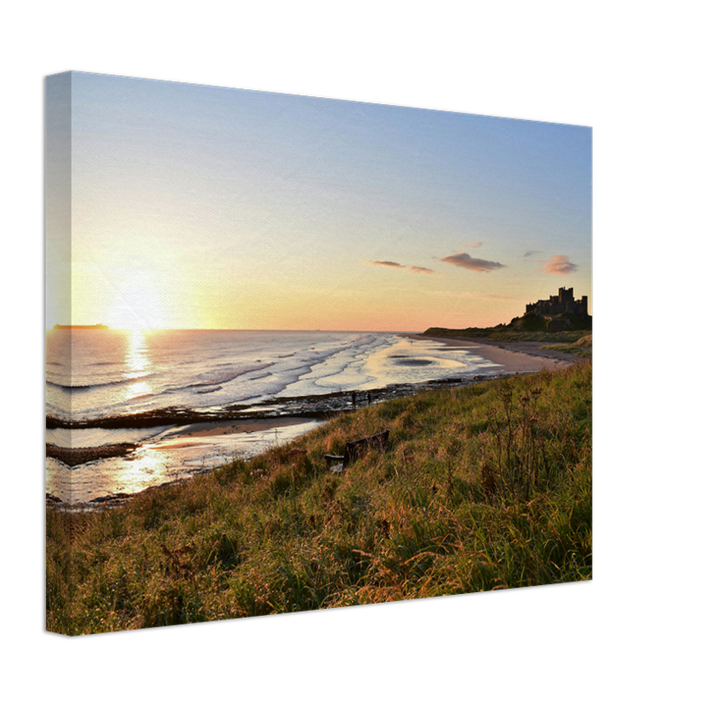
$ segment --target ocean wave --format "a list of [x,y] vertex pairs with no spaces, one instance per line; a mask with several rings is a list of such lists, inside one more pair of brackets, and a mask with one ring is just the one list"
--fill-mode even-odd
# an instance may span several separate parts
[[[92,381],[84,383],[61,383],[46,376],[45,380],[45,384],[50,387],[60,390],[88,390],[108,388],[136,383],[145,379],[155,377],[155,373],[150,372],[131,375],[126,375],[122,378],[113,378],[109,380],[97,381]],[[78,379],[81,376],[71,376]]]
[[115,379],[96,383],[74,384],[66,384],[60,383],[46,378],[46,385],[53,388],[64,391],[74,391],[98,389],[136,383],[138,381],[151,377],[156,374],[150,373],[140,375],[130,376],[120,379]]
[[[57,381],[57,370],[49,376],[46,399],[48,415],[58,419],[95,420],[154,414],[164,410],[224,409],[278,399],[378,389],[395,384],[414,384],[451,375],[470,375],[479,371],[484,360],[460,352],[448,350],[433,342],[416,341],[389,333],[271,333],[224,333],[206,332],[177,335],[172,346],[149,346],[145,371],[136,371],[134,377],[120,377],[119,371],[106,367],[93,370],[89,366],[107,361],[108,355],[78,360],[86,375]],[[101,371],[106,371],[107,380],[101,380]]]
[[[191,383],[187,385],[171,388],[167,388],[161,393],[181,393],[185,391],[196,392],[192,389],[199,388],[205,388],[209,386],[217,386],[215,390],[221,389],[224,384],[229,383],[248,373],[263,370],[274,365],[273,363],[266,363],[259,366],[254,366],[242,369],[238,371],[234,371],[229,375],[222,378],[208,380],[197,383]],[[265,376],[272,374],[265,373]]]

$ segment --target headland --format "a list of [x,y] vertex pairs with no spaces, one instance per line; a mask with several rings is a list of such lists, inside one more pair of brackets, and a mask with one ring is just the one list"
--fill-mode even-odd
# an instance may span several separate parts
[[[509,324],[501,324],[491,327],[469,327],[462,329],[430,327],[421,336],[457,346],[504,366],[507,374],[544,370],[553,370],[591,357],[592,341],[592,317],[588,312],[588,297],[584,294],[578,301],[574,296],[574,289],[560,287],[557,295],[525,305],[525,312],[522,316],[514,317]],[[537,359],[545,359],[542,363]]]
[[105,330],[110,328],[106,325],[101,324],[97,324],[89,325],[67,325],[55,324],[53,329],[86,330]]

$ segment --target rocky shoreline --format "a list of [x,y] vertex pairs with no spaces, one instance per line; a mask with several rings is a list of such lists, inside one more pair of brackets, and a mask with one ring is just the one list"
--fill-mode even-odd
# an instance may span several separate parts
[[438,379],[417,384],[398,384],[382,388],[360,391],[347,391],[320,395],[269,399],[258,405],[230,405],[220,410],[169,408],[128,415],[123,415],[94,419],[72,420],[46,415],[46,429],[138,429],[152,427],[189,425],[193,423],[239,421],[254,419],[268,420],[299,416],[320,419],[325,419],[334,415],[388,399],[408,396],[420,391],[429,389],[472,384],[507,374],[490,374],[463,378]]
[[[67,421],[48,418],[48,429],[62,426],[66,429],[79,429],[91,427],[113,429],[128,429],[172,425],[182,429],[186,426],[220,425],[231,422],[244,423],[246,428],[260,422],[267,429],[289,423],[294,419],[305,419],[328,420],[337,415],[391,399],[411,396],[421,391],[470,385],[493,378],[506,377],[507,374],[490,374],[470,377],[436,380],[414,385],[402,384],[366,391],[352,391],[315,396],[272,399],[259,406],[230,406],[222,410],[205,411],[189,410],[163,410],[131,416],[121,416],[95,421]],[[129,443],[103,445],[95,447],[68,448],[46,443],[46,454],[72,468],[90,462],[106,458],[129,455],[141,445]],[[120,493],[113,495],[100,497],[81,504],[70,504],[51,494],[46,494],[46,501],[49,506],[71,510],[88,510],[111,507],[125,502],[131,495]],[[181,431],[178,436],[189,437],[192,433]]]
[[113,444],[87,448],[74,448],[60,447],[50,443],[46,443],[46,456],[59,460],[71,467],[81,465],[90,461],[118,456],[125,456],[134,450],[137,446],[136,444],[128,443]]

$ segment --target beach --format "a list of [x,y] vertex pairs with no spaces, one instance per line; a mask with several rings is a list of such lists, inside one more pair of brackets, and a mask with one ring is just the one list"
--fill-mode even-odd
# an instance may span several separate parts
[[[195,447],[212,443],[214,438],[226,435],[249,435],[268,432],[281,428],[312,423],[314,419],[297,417],[286,417],[282,418],[223,420],[191,423],[181,427],[172,428],[163,435],[161,440],[154,445],[156,449],[168,450]],[[63,447],[50,443],[46,443],[46,456],[59,460],[71,467],[106,458],[126,456],[139,446],[138,444],[125,443],[100,445],[89,447]]]
[[430,340],[446,344],[448,349],[455,349],[464,351],[470,354],[480,356],[487,360],[504,367],[502,372],[507,375],[535,372],[542,370],[556,370],[581,361],[581,357],[562,352],[542,349],[546,342],[498,342],[483,338],[470,338],[458,337],[448,338],[419,335],[408,335],[411,339]]
[[165,436],[165,440],[175,439],[182,440],[230,434],[238,434],[258,432],[276,428],[312,422],[310,418],[289,417],[280,419],[254,419],[218,422],[211,422],[193,423],[180,430],[175,430]]
[[46,450],[47,494],[70,504],[87,503],[102,498],[125,496],[218,466],[234,458],[248,458],[303,435],[341,413],[431,389],[464,386],[487,379],[566,367],[575,357],[541,349],[539,342],[501,343],[475,339],[428,337],[418,334],[315,332],[196,332],[174,331],[143,334],[86,330],[51,333],[51,343],[57,344],[72,335],[80,355],[73,356],[71,370],[64,362],[61,346],[49,360]]
[[[502,375],[524,374],[544,370],[559,370],[584,359],[572,354],[540,349],[544,342],[490,342],[485,339],[461,339],[408,335],[408,339],[431,340],[444,344],[447,350],[459,350],[485,359],[504,367],[498,373]],[[312,422],[319,417],[331,416],[341,411],[323,407],[318,401],[304,400],[306,412],[313,412],[312,417],[290,417],[200,422],[173,431],[165,436],[163,442],[165,449],[197,443],[194,438],[244,434]],[[394,396],[392,391],[375,390],[374,398],[377,402]],[[346,410],[352,409],[348,395],[333,397]],[[366,406],[368,397],[358,395],[358,407]],[[426,386],[418,385],[418,390]]]
[[[421,335],[408,335],[408,338],[419,340],[431,340],[444,344],[448,350],[459,350],[478,356],[504,367],[499,373],[503,375],[523,374],[545,370],[557,370],[582,360],[580,357],[560,352],[540,349],[544,342],[490,342],[484,339],[463,339],[432,337]],[[190,424],[182,428],[174,430],[164,437],[163,444],[165,449],[176,448],[197,444],[196,438],[213,437],[224,435],[237,435],[268,431],[278,428],[311,422],[313,418],[293,416],[291,417],[200,422]],[[317,402],[304,401],[308,406],[312,406],[316,418],[321,411],[330,414],[339,411],[323,410]],[[374,399],[378,401],[392,397],[388,392],[376,390]],[[359,406],[367,403],[367,396],[362,396],[359,400]],[[350,410],[349,401],[345,401],[343,407]],[[341,400],[347,396],[337,396]]]

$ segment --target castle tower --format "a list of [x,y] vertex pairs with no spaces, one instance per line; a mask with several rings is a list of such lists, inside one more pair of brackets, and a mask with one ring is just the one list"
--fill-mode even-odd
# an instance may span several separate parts
[[575,288],[564,288],[560,287],[558,294],[558,299],[560,304],[565,304],[574,302],[573,289]]

